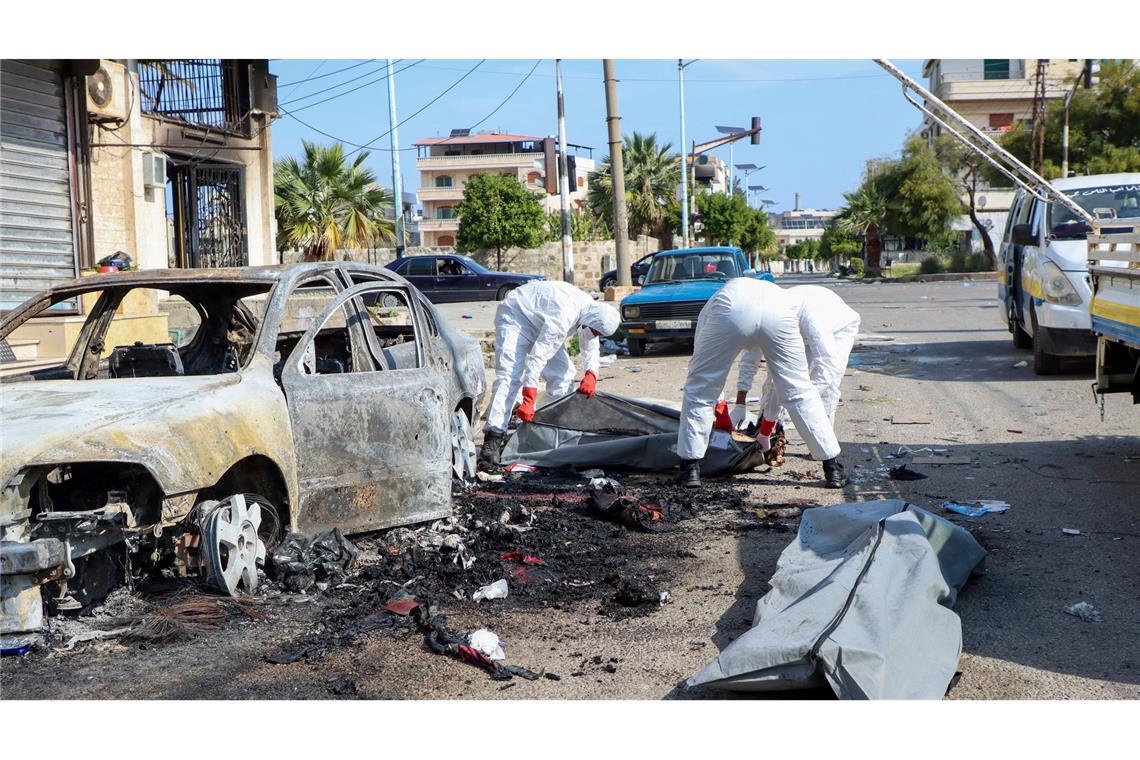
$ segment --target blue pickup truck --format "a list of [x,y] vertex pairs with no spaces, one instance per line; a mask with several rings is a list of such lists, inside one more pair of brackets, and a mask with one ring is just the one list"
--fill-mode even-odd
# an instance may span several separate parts
[[773,281],[772,274],[751,269],[742,250],[736,247],[710,247],[662,251],[655,256],[641,289],[621,301],[622,328],[626,334],[628,350],[632,356],[641,356],[650,341],[689,339],[693,337],[697,318],[705,303],[730,279],[743,276]]

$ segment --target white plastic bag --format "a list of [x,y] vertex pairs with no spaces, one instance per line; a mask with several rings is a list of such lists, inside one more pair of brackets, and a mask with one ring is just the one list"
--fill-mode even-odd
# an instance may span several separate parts
[[478,602],[484,600],[503,598],[508,595],[508,584],[506,579],[500,579],[492,584],[482,587],[474,592],[472,596],[473,601]]
[[486,629],[479,629],[467,635],[467,642],[470,647],[486,657],[490,660],[497,661],[507,659],[501,645],[499,637],[494,633]]

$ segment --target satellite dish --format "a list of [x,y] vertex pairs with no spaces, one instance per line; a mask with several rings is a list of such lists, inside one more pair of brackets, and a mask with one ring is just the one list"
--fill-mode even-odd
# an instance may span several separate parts
[[87,86],[88,96],[92,104],[98,107],[105,107],[110,103],[113,96],[113,89],[111,77],[106,67],[100,66],[98,70],[87,78]]

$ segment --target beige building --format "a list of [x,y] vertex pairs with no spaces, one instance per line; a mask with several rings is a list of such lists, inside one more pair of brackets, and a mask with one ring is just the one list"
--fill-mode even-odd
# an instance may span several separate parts
[[[420,187],[417,194],[423,213],[418,225],[422,246],[455,246],[459,223],[454,208],[462,201],[465,183],[473,176],[491,173],[514,177],[530,191],[541,194],[544,207],[551,212],[559,210],[557,160],[558,152],[556,138],[497,133],[465,134],[466,130],[455,130],[452,136],[445,138],[425,138],[414,143],[418,150],[416,167],[420,174]],[[590,174],[596,170],[592,157],[576,153],[568,155],[571,208],[580,208],[585,204]],[[553,171],[547,172],[547,164],[556,164]],[[571,145],[571,149],[590,150]]]
[[[993,136],[1007,131],[1020,122],[1028,122],[1032,117],[1038,59],[929,59],[924,62],[923,73],[929,80],[928,90],[981,130]],[[1046,59],[1044,83],[1046,99],[1063,98],[1082,70],[1083,59]],[[920,134],[929,141],[938,138],[943,129],[926,118],[920,128]]]
[[[276,263],[271,122],[276,115],[276,84],[265,60],[222,59],[134,60],[3,60],[0,68],[0,309],[9,310],[36,292],[95,269],[99,260],[122,251],[136,268],[245,266]],[[66,354],[84,316],[83,302],[22,329],[10,339],[23,361],[43,361]],[[146,341],[166,340],[166,317],[157,301],[131,303],[121,316]]]
[[825,229],[841,211],[835,210],[800,209],[800,195],[797,191],[795,195],[795,209],[769,214],[769,219],[781,252],[789,245],[810,240],[820,240]]

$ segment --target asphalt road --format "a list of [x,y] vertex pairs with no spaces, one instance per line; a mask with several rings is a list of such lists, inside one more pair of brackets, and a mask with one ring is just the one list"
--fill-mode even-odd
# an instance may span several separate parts
[[[841,492],[818,488],[819,466],[804,457],[806,447],[792,445],[786,467],[737,477],[757,506],[801,497],[828,503],[898,497],[938,512],[946,499],[1003,499],[1012,505],[1008,512],[977,519],[952,517],[972,529],[988,552],[986,575],[970,582],[958,598],[965,645],[951,699],[1140,698],[1140,562],[1140,408],[1121,395],[1107,398],[1103,423],[1090,393],[1091,364],[1078,362],[1063,376],[1035,377],[1028,352],[1015,350],[1001,322],[993,283],[859,284],[802,276],[780,278],[783,285],[814,281],[835,288],[863,317],[863,337],[844,382],[837,426],[845,460],[856,481]],[[314,662],[268,665],[262,655],[321,622],[319,605],[305,603],[274,613],[273,621],[220,632],[194,642],[138,652],[106,641],[78,652],[4,664],[4,698],[304,697],[557,699],[704,698],[719,696],[677,686],[747,628],[791,533],[727,529],[724,512],[686,522],[687,552],[673,560],[679,579],[670,590],[674,601],[651,615],[618,622],[598,614],[596,606],[569,604],[545,610],[512,610],[508,603],[487,603],[449,618],[456,629],[490,628],[510,642],[510,661],[562,674],[562,680],[519,681],[507,690],[473,669],[430,654],[414,639],[377,635]],[[639,358],[622,357],[601,372],[600,389],[679,402],[688,360],[687,348],[662,346]],[[884,477],[902,447],[941,449],[967,464],[913,465],[929,479],[904,483]],[[487,329],[495,304],[449,304],[443,311],[459,326],[477,332]],[[1084,622],[1061,609],[1082,599],[1103,613],[1103,623]],[[669,534],[635,534],[631,540],[664,541]],[[926,423],[892,424],[891,417],[930,418]]]

